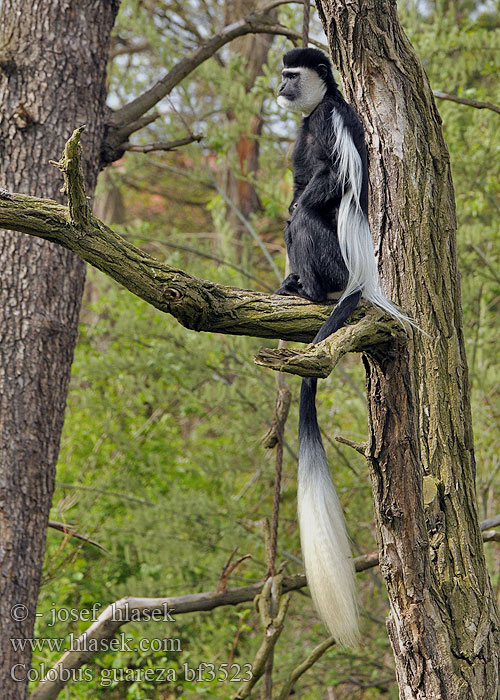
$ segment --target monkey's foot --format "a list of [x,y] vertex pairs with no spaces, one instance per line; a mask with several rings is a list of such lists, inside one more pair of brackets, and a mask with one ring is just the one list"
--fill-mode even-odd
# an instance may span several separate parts
[[301,282],[300,281],[299,275],[295,273],[290,273],[283,281],[279,289],[274,292],[275,294],[297,296],[304,297],[304,294]]

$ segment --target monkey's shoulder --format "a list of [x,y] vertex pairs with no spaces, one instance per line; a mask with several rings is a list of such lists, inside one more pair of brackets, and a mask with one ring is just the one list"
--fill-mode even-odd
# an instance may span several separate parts
[[314,139],[328,148],[331,146],[331,139],[335,137],[339,122],[338,117],[340,117],[340,122],[344,128],[348,131],[359,150],[364,148],[365,137],[362,123],[355,109],[343,99],[340,93],[333,95],[327,94],[310,117],[307,126],[309,132]]

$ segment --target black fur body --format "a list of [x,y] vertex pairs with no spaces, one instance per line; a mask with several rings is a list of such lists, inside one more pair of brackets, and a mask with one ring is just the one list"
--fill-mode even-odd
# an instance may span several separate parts
[[355,111],[343,98],[332,79],[323,98],[309,116],[303,118],[293,150],[294,194],[289,210],[290,214],[284,233],[291,273],[283,282],[277,293],[298,295],[317,302],[327,301],[329,294],[342,292],[347,285],[349,274],[339,244],[337,233],[338,210],[346,187],[339,172],[339,164],[334,152],[335,138],[333,116],[335,112],[340,116],[361,158],[363,173],[360,195],[360,205],[364,215],[368,216],[368,169],[363,127]]

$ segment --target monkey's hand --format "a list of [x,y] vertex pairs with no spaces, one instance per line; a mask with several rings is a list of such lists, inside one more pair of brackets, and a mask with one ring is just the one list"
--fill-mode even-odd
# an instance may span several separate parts
[[295,273],[290,273],[283,281],[279,289],[275,291],[275,294],[285,295],[302,296],[304,294],[300,280],[299,275]]

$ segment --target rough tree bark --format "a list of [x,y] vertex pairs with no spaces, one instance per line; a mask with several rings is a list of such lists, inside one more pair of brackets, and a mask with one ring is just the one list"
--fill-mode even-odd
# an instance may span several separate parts
[[[49,509],[51,504],[55,469],[84,277],[84,261],[60,246],[20,234],[3,231],[0,240],[1,279],[0,284],[0,636],[0,696],[7,700],[26,697],[26,673],[30,664],[31,650],[13,651],[10,638],[32,638]],[[91,195],[96,181],[104,126],[105,80],[109,36],[120,0],[89,0],[83,4],[64,0],[3,0],[0,12],[0,184],[9,190],[60,199],[61,175],[48,161],[61,153],[68,136],[81,122],[88,125],[85,138],[87,192]]]
[[370,457],[381,560],[390,602],[388,629],[395,656],[401,698],[409,699],[498,699],[499,687],[499,631],[498,618],[483,555],[476,508],[474,456],[466,359],[463,340],[459,274],[457,269],[455,207],[448,152],[442,134],[440,118],[424,71],[398,21],[395,0],[317,0],[317,4],[346,98],[357,108],[365,124],[370,155],[371,226],[380,254],[380,267],[386,289],[430,336],[415,332],[411,346],[397,341],[365,357],[370,419]]

